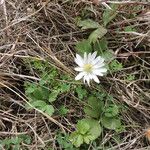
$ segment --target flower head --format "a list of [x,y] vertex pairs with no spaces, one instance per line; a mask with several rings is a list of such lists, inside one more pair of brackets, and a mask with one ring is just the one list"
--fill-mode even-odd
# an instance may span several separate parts
[[81,55],[76,54],[75,63],[79,66],[74,69],[80,73],[75,77],[75,80],[81,80],[79,79],[83,78],[84,83],[87,82],[89,86],[90,84],[90,80],[93,80],[98,83],[100,82],[97,76],[103,76],[106,71],[107,73],[107,69],[105,67],[104,60],[105,59],[100,56],[96,57],[97,53],[97,52],[92,53],[94,54],[89,53],[87,56],[87,53],[84,53],[84,57],[79,56]]

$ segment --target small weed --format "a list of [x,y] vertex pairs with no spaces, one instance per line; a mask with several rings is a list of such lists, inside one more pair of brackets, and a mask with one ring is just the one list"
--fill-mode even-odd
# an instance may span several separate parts
[[[88,102],[86,106],[85,104],[84,110],[85,114],[86,114],[85,119],[79,120],[77,124],[77,130],[70,135],[70,139],[73,144],[77,147],[81,147],[79,146],[84,143],[89,144],[90,141],[94,141],[96,139],[101,135],[101,131],[105,128],[112,130],[116,130],[114,131],[119,132],[123,131],[123,127],[119,114],[119,109],[117,105],[113,104],[112,103],[112,96],[105,94],[102,93],[102,95],[99,94],[99,97],[91,96],[88,98]],[[105,103],[105,99],[111,99],[107,102],[107,106]],[[96,96],[99,93],[95,93]]]
[[[43,66],[42,62],[34,62],[33,65],[40,73],[41,77],[41,79],[40,81],[35,83],[36,82],[31,83],[27,82],[25,84],[25,91],[26,95],[28,98],[30,105],[46,113],[51,116],[55,111],[54,107],[53,106],[54,100],[55,102],[58,96],[59,95],[70,90],[70,84],[56,81],[59,74],[57,70],[54,67],[50,66],[52,67],[47,66],[47,62],[45,65],[45,67],[40,67]],[[27,105],[28,110],[33,108]]]
[[66,135],[59,133],[56,138],[56,139],[58,143],[60,148],[66,150],[80,150],[76,148],[75,148],[72,143],[71,143],[69,139],[69,135],[67,133]]
[[14,150],[20,150],[22,146],[21,147],[22,143],[30,145],[28,144],[31,144],[31,137],[28,135],[20,135],[16,137],[7,138],[3,140],[0,140],[0,143],[1,147],[5,148],[7,150],[11,149]]

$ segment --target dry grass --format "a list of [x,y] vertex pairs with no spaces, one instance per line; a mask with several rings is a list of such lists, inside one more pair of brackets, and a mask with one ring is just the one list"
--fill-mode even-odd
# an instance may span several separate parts
[[[82,31],[75,26],[75,17],[79,16],[84,8],[88,6],[92,11],[89,16],[95,20],[101,20],[102,13],[105,8],[100,5],[95,5],[88,1],[75,1],[71,2],[68,0],[64,1],[52,0],[6,0],[4,4],[0,6],[0,12],[1,16],[0,25],[0,105],[0,139],[15,136],[26,133],[32,136],[33,143],[25,146],[29,149],[40,149],[40,147],[44,147],[49,141],[54,149],[59,149],[59,148],[55,140],[57,130],[61,129],[64,132],[71,131],[77,118],[82,118],[83,113],[79,111],[81,106],[72,95],[62,97],[63,101],[65,100],[70,111],[67,117],[61,117],[57,116],[51,117],[38,110],[30,111],[26,111],[24,107],[24,103],[28,103],[25,94],[24,96],[23,82],[29,80],[39,80],[39,78],[31,68],[30,72],[27,70],[23,60],[27,58],[43,60],[47,60],[53,65],[63,72],[74,76],[73,65],[73,60],[75,52],[74,44],[81,39],[87,36],[87,33]],[[113,50],[116,57],[123,64],[124,68],[118,73],[106,76],[103,83],[104,88],[115,97],[117,104],[125,104],[128,108],[128,112],[122,112],[122,118],[127,127],[125,132],[122,135],[122,143],[114,145],[114,149],[127,150],[133,149],[136,150],[144,150],[148,147],[148,143],[144,137],[145,131],[150,125],[150,41],[150,4],[145,1],[128,3],[124,2],[120,2],[118,10],[119,15],[108,27],[108,32],[107,36],[109,40],[109,48]],[[129,33],[119,31],[117,30],[129,25],[133,25],[138,31]],[[100,143],[105,145],[111,138],[114,133],[110,132],[105,135]],[[134,74],[137,80],[130,82],[124,79],[130,74]],[[139,14],[133,18],[129,18],[129,15],[134,13]],[[135,6],[140,6],[141,10],[134,10]],[[108,4],[114,2],[109,0]]]

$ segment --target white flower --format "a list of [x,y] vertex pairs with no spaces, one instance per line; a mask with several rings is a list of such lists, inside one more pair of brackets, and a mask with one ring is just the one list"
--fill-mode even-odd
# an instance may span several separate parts
[[80,80],[82,77],[85,84],[85,80],[87,82],[90,87],[90,80],[94,80],[95,82],[100,83],[100,82],[97,76],[103,76],[106,71],[107,73],[107,69],[105,67],[104,60],[105,59],[100,56],[96,57],[97,53],[97,52],[92,53],[94,54],[89,53],[87,56],[87,53],[84,53],[84,57],[82,58],[80,55],[76,54],[75,63],[80,67],[77,67],[74,69],[80,73],[75,77],[75,80]]

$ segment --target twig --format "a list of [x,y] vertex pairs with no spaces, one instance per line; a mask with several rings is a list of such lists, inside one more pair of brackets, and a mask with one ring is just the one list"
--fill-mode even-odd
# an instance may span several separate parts
[[146,2],[132,1],[106,1],[107,3],[112,4],[126,4],[124,5],[133,4],[142,5],[146,5],[150,6],[150,2]]

